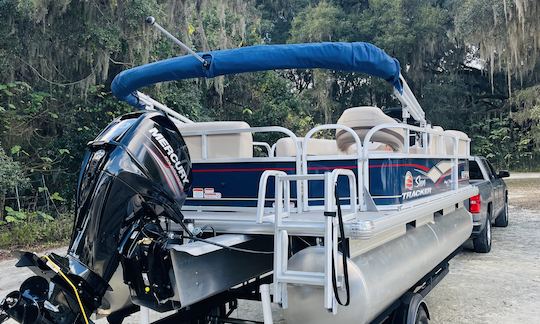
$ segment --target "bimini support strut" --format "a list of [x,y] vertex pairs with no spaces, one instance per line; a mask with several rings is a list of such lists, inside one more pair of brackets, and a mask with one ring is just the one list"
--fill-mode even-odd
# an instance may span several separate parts
[[170,108],[164,104],[161,103],[147,95],[141,92],[137,91],[136,96],[139,102],[143,105],[144,109],[151,110],[159,110],[170,116],[171,116],[184,123],[190,123],[188,124],[194,123],[192,120]]
[[153,16],[150,16],[146,18],[146,22],[150,25],[155,27],[157,29],[176,44],[180,46],[181,48],[185,50],[191,55],[192,55],[203,64],[204,67],[207,67],[209,64],[209,62],[199,55],[189,47],[182,42],[160,25],[158,24]]
[[400,73],[400,81],[403,87],[403,91],[401,92],[394,88],[394,94],[398,99],[401,103],[403,108],[403,116],[404,120],[411,116],[414,119],[419,122],[421,127],[426,126],[427,122],[425,118],[425,113],[405,80]]

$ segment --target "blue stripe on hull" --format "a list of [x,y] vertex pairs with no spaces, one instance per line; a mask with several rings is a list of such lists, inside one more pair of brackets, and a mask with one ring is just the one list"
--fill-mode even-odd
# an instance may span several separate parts
[[[370,192],[377,205],[395,205],[447,191],[451,189],[451,167],[450,160],[434,159],[378,159],[369,161]],[[193,188],[199,192],[210,189],[208,195],[214,199],[195,199],[193,190],[186,205],[201,206],[257,207],[258,186],[260,177],[265,170],[280,170],[290,174],[295,174],[295,162],[236,162],[234,163],[215,163],[193,164]],[[357,175],[356,160],[343,160],[309,161],[308,166],[308,172],[312,174],[319,174],[338,168],[351,169]],[[324,186],[322,181],[309,181],[309,187],[310,205],[323,205]],[[458,173],[460,186],[468,185],[468,165],[464,159],[460,161]],[[349,192],[347,179],[343,178],[338,181],[338,194],[342,197],[349,197]],[[274,180],[270,177],[267,188],[267,198],[272,199],[274,195]],[[291,197],[296,199],[296,188],[294,183],[291,187]],[[267,200],[265,206],[270,208],[273,202]]]

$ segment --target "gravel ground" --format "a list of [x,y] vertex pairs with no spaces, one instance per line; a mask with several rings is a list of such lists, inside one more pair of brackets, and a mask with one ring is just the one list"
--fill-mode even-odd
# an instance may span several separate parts
[[451,261],[450,266],[450,272],[444,280],[428,295],[427,300],[434,323],[540,323],[540,216],[538,211],[527,210],[512,206],[510,210],[510,223],[508,228],[493,228],[493,245],[490,254],[477,254],[470,250],[466,250]]
[[[519,177],[508,179],[510,198],[510,223],[508,228],[493,228],[493,248],[490,254],[477,254],[467,249],[451,261],[450,274],[426,297],[434,323],[540,323],[540,177],[519,174]],[[14,268],[14,260],[0,261],[0,297],[18,287],[21,281],[28,275],[27,271]],[[262,321],[260,303],[250,302],[241,302],[235,317]],[[282,324],[281,312],[275,307],[274,319]],[[129,318],[128,323],[138,323],[138,314]],[[158,319],[160,315],[151,311],[151,319]]]
[[511,178],[506,181],[509,189],[509,199],[510,207],[509,216],[510,222],[508,228],[493,228],[493,244],[490,254],[479,254],[466,250],[451,261],[450,273],[432,292],[427,298],[434,323],[540,323],[540,179],[536,175],[526,176],[520,175],[516,178]]

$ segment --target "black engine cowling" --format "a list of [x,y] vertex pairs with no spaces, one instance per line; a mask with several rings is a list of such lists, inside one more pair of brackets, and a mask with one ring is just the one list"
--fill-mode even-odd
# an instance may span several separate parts
[[143,215],[165,216],[180,222],[183,218],[180,210],[187,196],[191,183],[191,163],[185,142],[173,122],[161,113],[153,112],[127,114],[115,120],[93,141],[88,144],[89,150],[84,158],[78,183],[77,202],[77,216],[73,235],[70,246],[70,253],[78,256],[81,261],[97,274],[107,280],[111,277],[118,264],[117,251],[125,230]]
[[[26,291],[12,292],[0,307],[0,323],[2,318],[2,310],[9,316],[21,322],[30,323],[84,323],[82,313],[89,315],[100,306],[110,280],[120,263],[138,271],[136,275],[132,271],[128,277],[124,269],[124,279],[132,291],[132,297],[145,293],[158,304],[172,294],[166,275],[167,253],[163,250],[164,236],[158,223],[164,218],[183,224],[181,209],[191,185],[191,162],[185,142],[174,123],[164,114],[157,112],[137,112],[117,118],[94,140],[90,142],[81,167],[76,200],[76,217],[68,254],[65,258],[56,255],[40,258],[30,253],[24,253],[17,266],[28,266],[38,277],[24,283]],[[149,286],[140,278],[141,274],[157,279]],[[48,294],[43,291],[44,281],[51,282]],[[73,283],[79,288],[78,296],[71,288]],[[142,304],[146,303],[143,295]],[[140,258],[144,255],[151,258]]]

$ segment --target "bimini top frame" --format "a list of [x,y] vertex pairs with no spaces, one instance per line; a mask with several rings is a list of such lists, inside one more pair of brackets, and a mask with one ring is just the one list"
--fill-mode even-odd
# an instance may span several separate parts
[[171,58],[140,66],[124,71],[115,77],[111,86],[113,94],[118,98],[138,108],[152,107],[162,109],[140,94],[137,90],[143,87],[162,82],[194,78],[211,78],[223,75],[260,71],[284,69],[305,69],[318,68],[342,71],[360,72],[387,80],[394,88],[394,93],[403,105],[403,118],[413,117],[422,125],[426,125],[425,114],[400,73],[400,66],[399,62],[374,45],[361,42],[346,43],[342,42],[325,42],[319,43],[251,46],[233,49],[213,51]]

